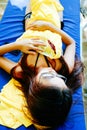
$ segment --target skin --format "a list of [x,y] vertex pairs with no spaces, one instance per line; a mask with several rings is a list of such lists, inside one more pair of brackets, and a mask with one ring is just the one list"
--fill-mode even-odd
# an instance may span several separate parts
[[67,87],[63,79],[58,76],[61,76],[57,74],[56,71],[55,71],[50,67],[48,68],[41,68],[39,69],[37,74],[35,78],[36,83],[39,84],[43,84],[43,86],[48,86],[46,85],[56,87],[54,86],[59,87],[62,89],[67,88]]
[[[25,53],[30,55],[27,57],[27,62],[28,66],[32,65],[33,67],[35,64],[35,63],[37,55],[37,51],[44,51],[40,49],[38,49],[38,46],[45,46],[45,42],[44,44],[43,41],[39,39],[35,40],[36,39],[21,39],[20,41],[16,40],[15,42],[1,46],[0,47],[0,67],[6,71],[8,73],[10,73],[11,69],[16,65],[18,64],[16,62],[15,64],[12,60],[11,62],[10,60],[3,57],[4,54],[11,51],[18,50],[23,51],[21,52]],[[66,48],[65,52],[63,56],[67,64],[69,69],[69,73],[71,73],[73,69],[74,65],[75,51],[75,42],[68,34],[61,30],[57,28],[57,27],[50,23],[48,22],[38,20],[40,21],[36,21],[32,23],[32,24],[27,27],[27,20],[28,20],[30,19],[26,19],[25,24],[25,30],[27,30],[27,28],[33,30],[39,30],[43,31],[47,29],[47,30],[51,30],[51,31],[56,33],[60,35],[63,42],[64,44],[65,42]],[[37,68],[41,68],[48,67],[43,55],[40,54],[39,59],[37,64]],[[56,71],[60,70],[61,66],[61,64],[59,60],[60,59],[56,59],[55,61],[56,65],[54,68],[53,60],[48,58],[49,60],[49,61],[53,64],[49,66],[51,67]],[[26,10],[26,14],[31,11],[30,7],[30,3],[29,3]],[[17,69],[17,71],[21,71],[21,67],[19,66]],[[35,51],[30,51],[30,50],[34,50]]]
[[[29,59],[33,59],[34,58],[35,60],[35,56],[37,56],[37,53],[36,53],[32,51],[28,51],[32,49],[33,50],[37,52],[39,50],[38,47],[39,46],[45,46],[45,45],[39,38],[38,40],[32,39],[23,39],[21,40],[19,41],[21,42],[17,41],[16,41],[12,43],[1,46],[0,47],[0,56],[1,54],[0,59],[0,67],[6,71],[6,72],[10,73],[10,71],[17,63],[12,62],[7,59],[6,59],[3,57],[2,57],[5,53],[15,50],[19,50],[23,52],[24,53],[30,54],[29,55],[28,60],[29,62]],[[70,74],[72,72],[74,65],[75,49],[75,41],[67,34],[63,31],[59,29],[56,29],[58,34],[60,34],[63,42],[66,44],[66,48],[65,52],[63,56],[68,66]],[[42,67],[47,67],[47,66],[44,60],[40,60],[43,59],[44,59],[42,55],[41,54],[38,62],[38,66],[37,64],[38,67],[44,66]],[[53,68],[57,71],[59,68],[60,70],[61,65],[58,59],[54,60],[56,61],[56,68]],[[32,62],[29,64],[33,64],[36,62],[33,60],[30,60]],[[43,26],[43,24],[41,23],[42,25],[40,26]],[[40,51],[42,51],[41,48]]]

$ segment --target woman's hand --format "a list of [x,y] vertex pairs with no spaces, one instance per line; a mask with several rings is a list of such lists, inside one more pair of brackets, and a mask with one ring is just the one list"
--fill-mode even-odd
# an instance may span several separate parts
[[32,22],[32,23],[28,25],[27,23],[26,25],[26,29],[36,30],[40,31],[49,30],[53,32],[56,32],[56,26],[52,24],[49,22],[38,20],[39,21]]
[[36,20],[38,21],[35,21],[28,25],[28,23],[26,23],[25,27],[27,31],[28,29],[41,31],[49,30],[54,33],[60,34],[61,36],[61,31],[60,33],[61,30],[56,26],[50,22],[41,20]]
[[43,28],[48,25],[47,22],[46,22],[39,20],[40,21],[31,22],[33,23],[29,24],[28,29],[36,30],[40,30],[38,31],[42,30],[42,27],[45,31],[46,29]]
[[23,52],[24,53],[30,54],[30,53],[34,54],[34,51],[38,52],[39,51],[43,51],[40,47],[39,49],[39,45],[41,48],[41,46],[45,46],[45,44],[42,40],[34,38],[30,39],[26,38],[24,39],[20,39],[15,42],[16,45],[17,43],[17,49]]

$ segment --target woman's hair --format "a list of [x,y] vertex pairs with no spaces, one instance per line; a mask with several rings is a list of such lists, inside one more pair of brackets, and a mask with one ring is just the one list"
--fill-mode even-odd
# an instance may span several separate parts
[[[22,58],[21,65],[21,66],[23,70],[21,76],[17,77],[17,76],[15,73],[16,67],[13,68],[11,72],[12,76],[21,83],[23,92],[24,92],[27,101],[29,112],[31,113],[32,117],[32,122],[38,125],[51,127],[55,127],[60,125],[63,124],[66,119],[70,109],[72,102],[72,95],[70,89],[68,88],[61,89],[55,86],[56,87],[50,86],[45,86],[44,88],[43,84],[36,84],[36,82],[34,80],[35,75],[34,70],[31,66],[29,70],[29,66],[27,67],[26,59],[26,55]],[[67,85],[69,87],[73,90],[73,88],[79,87],[82,83],[81,79],[82,79],[81,75],[83,71],[83,65],[80,61],[76,59],[76,61],[74,69],[72,73],[68,76]],[[22,78],[19,78],[20,77]]]
[[85,67],[82,61],[76,56],[74,68],[71,74],[69,75],[68,75],[66,84],[72,91],[73,93],[77,88],[81,87],[82,84],[83,86],[84,78],[84,69]]
[[67,87],[67,89],[61,89],[55,86],[56,87],[52,86],[43,86],[43,84],[37,84],[33,81],[34,82],[30,84],[29,89],[27,96],[27,101],[29,108],[29,110],[33,118],[33,122],[36,124],[43,126],[55,127],[60,125],[63,124],[69,112],[72,102],[72,96],[70,91]]
[[83,84],[84,78],[84,69],[85,67],[83,63],[80,58],[80,57],[75,56],[75,62],[73,71],[69,74],[69,71],[68,66],[65,61],[63,57],[60,57],[60,60],[62,64],[62,67],[58,73],[63,75],[63,76],[67,77],[67,81],[66,84],[71,90],[72,92],[76,91],[74,90],[78,88]]

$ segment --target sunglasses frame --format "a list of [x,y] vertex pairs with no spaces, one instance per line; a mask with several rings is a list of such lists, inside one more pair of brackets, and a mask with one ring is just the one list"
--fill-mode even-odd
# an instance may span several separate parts
[[[54,73],[53,72],[52,73],[50,72],[50,73],[44,72],[41,76],[43,75],[44,77],[54,78],[55,77],[61,78],[66,84],[67,78],[64,76],[60,74]],[[46,76],[44,76],[45,74]],[[47,75],[49,75],[47,76]]]

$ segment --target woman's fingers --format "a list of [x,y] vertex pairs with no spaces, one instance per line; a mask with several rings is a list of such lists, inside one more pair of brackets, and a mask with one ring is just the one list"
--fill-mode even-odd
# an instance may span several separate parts
[[34,55],[37,53],[33,51],[26,51],[27,54]]
[[24,53],[34,55],[37,53],[35,52],[42,52],[44,50],[40,49],[33,47],[33,48],[27,51],[24,51]]
[[29,45],[30,51],[31,49],[37,51],[41,51],[42,53],[43,49],[41,48],[46,46],[46,44],[41,40],[32,40],[32,41]]
[[43,51],[43,49],[38,47],[39,46],[33,46],[33,45],[29,48],[32,48],[28,50],[30,50],[41,51]]
[[[45,42],[42,40],[37,38],[33,38],[29,39],[27,38],[22,40],[21,40],[19,44],[18,42],[19,47],[19,51],[20,50],[25,53],[28,53],[28,55],[30,50],[31,52],[31,50],[38,51],[36,52],[41,51],[42,53],[43,49],[42,48],[46,46]],[[33,55],[33,51],[32,52]]]
[[43,40],[37,39],[31,39],[30,45],[31,44],[35,46],[46,46],[46,45]]

